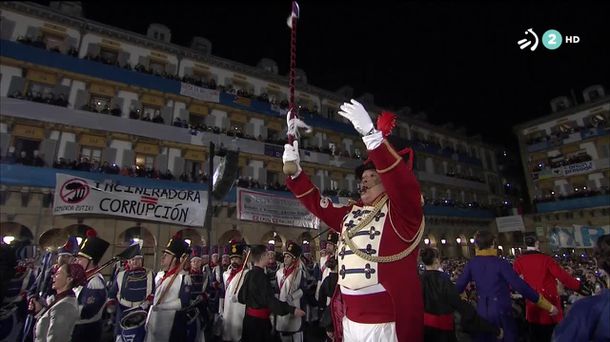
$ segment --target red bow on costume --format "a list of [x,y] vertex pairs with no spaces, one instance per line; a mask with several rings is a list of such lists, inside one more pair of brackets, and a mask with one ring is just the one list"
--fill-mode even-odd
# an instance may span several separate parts
[[284,270],[284,274],[280,282],[280,287],[279,285],[280,290],[282,288],[285,281],[295,269],[296,263],[295,261],[292,265]]

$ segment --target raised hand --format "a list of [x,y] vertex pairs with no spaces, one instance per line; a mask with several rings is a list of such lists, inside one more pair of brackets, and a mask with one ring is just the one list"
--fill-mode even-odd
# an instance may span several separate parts
[[345,102],[340,108],[338,114],[342,116],[351,122],[354,127],[362,136],[366,136],[372,132],[374,128],[372,120],[369,114],[361,104],[352,98],[351,103]]

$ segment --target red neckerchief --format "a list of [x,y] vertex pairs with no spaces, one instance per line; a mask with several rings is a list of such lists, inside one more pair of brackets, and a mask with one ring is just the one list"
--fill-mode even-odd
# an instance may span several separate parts
[[218,264],[213,262],[210,262],[209,264],[211,269],[215,268]]
[[227,289],[231,281],[237,273],[243,269],[243,265],[238,268],[231,269],[230,274],[227,280]]
[[157,286],[158,287],[160,287],[164,281],[166,279],[177,272],[180,267],[180,263],[173,268],[167,272],[166,272],[162,278],[159,282]]
[[290,267],[286,268],[284,268],[284,273],[282,279],[281,279],[279,288],[281,292],[281,290],[286,279],[292,274],[296,267],[296,261],[294,261],[292,265]]

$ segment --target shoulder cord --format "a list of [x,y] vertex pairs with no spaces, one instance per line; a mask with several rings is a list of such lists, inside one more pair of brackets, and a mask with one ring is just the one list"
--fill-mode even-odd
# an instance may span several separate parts
[[[402,259],[409,255],[419,244],[423,235],[425,225],[425,221],[422,215],[422,220],[419,228],[413,239],[409,240],[404,239],[397,231],[390,217],[391,226],[402,241],[408,243],[413,242],[410,246],[401,252],[393,255],[385,256],[373,256],[359,250],[351,238],[354,234],[349,234],[347,230],[344,230],[341,235],[346,243],[354,253],[354,254],[363,259],[371,262],[384,263],[394,262]],[[363,229],[365,224],[368,224],[374,217],[381,208],[381,205],[378,210],[376,205],[376,210],[374,210],[351,232],[356,232]],[[383,205],[387,201],[387,197],[382,199]],[[388,207],[388,215],[390,214]]]

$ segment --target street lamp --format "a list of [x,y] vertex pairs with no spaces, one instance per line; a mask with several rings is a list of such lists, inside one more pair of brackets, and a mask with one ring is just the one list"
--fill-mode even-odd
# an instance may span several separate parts
[[474,238],[470,238],[470,240],[469,240],[471,244],[474,244],[475,240]]
[[428,238],[425,238],[424,241],[425,245],[429,245],[430,241]]
[[192,239],[184,239],[185,242],[190,246],[192,241],[190,240]]
[[13,236],[7,236],[3,237],[3,242],[6,244],[11,244],[15,239],[15,237]]
[[456,241],[458,245],[461,244],[461,238],[459,237],[455,239],[457,240]]
[[445,238],[442,238],[441,240],[441,244],[445,245],[447,241]]

